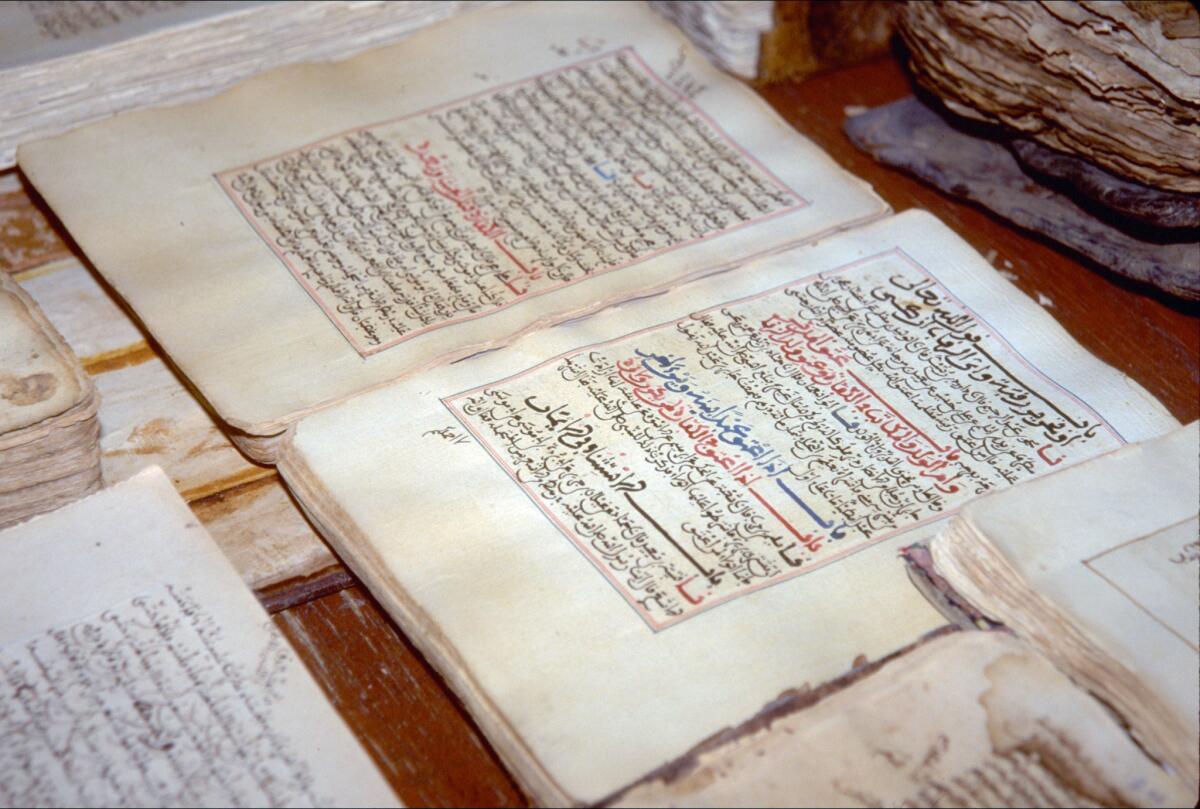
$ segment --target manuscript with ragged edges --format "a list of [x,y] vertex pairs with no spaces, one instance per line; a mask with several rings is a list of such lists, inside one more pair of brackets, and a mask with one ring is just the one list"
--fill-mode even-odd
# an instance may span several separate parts
[[528,336],[503,349],[423,374],[303,419],[283,447],[280,471],[332,544],[452,684],[522,784],[544,802],[596,802],[795,687],[833,679],[864,660],[878,660],[940,626],[943,620],[908,582],[898,550],[935,534],[955,511],[983,493],[1053,472],[1171,429],[1177,423],[1135,383],[1093,358],[944,225],[921,211],[902,215]]
[[1152,755],[1168,763],[1195,797],[1200,777],[1197,740],[1200,736],[1200,550],[1200,426],[1195,422],[1164,436],[1125,448],[1049,477],[993,494],[967,507],[930,546],[935,568],[958,597],[1024,635],[1066,673],[1107,701],[1131,727],[1134,736]]
[[270,460],[274,437],[301,415],[415,371],[507,342],[516,334],[879,217],[888,206],[785,123],[751,90],[713,67],[668,23],[638,3],[540,3],[478,11],[346,62],[282,68],[205,102],[125,115],[21,148],[20,165],[97,267],[252,454]]

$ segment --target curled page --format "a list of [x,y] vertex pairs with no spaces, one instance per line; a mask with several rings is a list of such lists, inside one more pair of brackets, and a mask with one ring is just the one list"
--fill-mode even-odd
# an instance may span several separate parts
[[456,688],[521,781],[544,802],[597,801],[727,726],[737,724],[790,688],[821,683],[910,643],[942,622],[907,579],[897,552],[904,544],[931,538],[948,516],[979,495],[1091,458],[1172,428],[1177,423],[1135,383],[1092,357],[946,227],[924,212],[910,212],[665,293],[533,334],[499,351],[447,366],[303,419],[284,445],[280,470],[328,538]]
[[879,198],[786,124],[750,89],[712,67],[670,24],[644,6],[625,3],[541,3],[471,12],[399,43],[340,63],[292,67],[256,78],[213,100],[123,116],[20,149],[20,165],[94,263],[228,425],[254,439],[278,433],[299,415],[435,362],[497,344],[522,331],[878,217],[888,210]]

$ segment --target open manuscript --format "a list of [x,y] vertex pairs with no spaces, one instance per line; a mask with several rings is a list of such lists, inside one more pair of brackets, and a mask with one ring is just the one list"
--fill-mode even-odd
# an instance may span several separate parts
[[751,90],[710,66],[675,28],[645,6],[626,3],[540,3],[471,12],[399,43],[340,63],[294,66],[261,76],[209,101],[119,116],[54,139],[21,145],[17,162],[94,263],[248,450],[270,460],[273,440],[300,415],[446,358],[465,356],[530,328],[878,217],[887,205],[784,122]]
[[906,578],[899,548],[934,536],[949,515],[978,495],[1094,458],[1178,426],[1139,386],[1091,357],[954,234],[926,213],[910,212],[707,279],[527,336],[507,348],[434,370],[304,418],[284,444],[280,470],[325,535],[457,690],[513,771],[537,799],[549,803],[599,801],[726,727],[738,724],[790,689],[824,682],[915,641],[944,622]]
[[[94,262],[249,452],[275,461],[312,520],[458,693],[521,784],[541,803],[594,803],[617,795],[723,728],[736,726],[786,692],[827,682],[915,643],[945,622],[908,580],[897,550],[932,537],[973,498],[1153,438],[1179,425],[1134,382],[1094,359],[939,221],[919,211],[888,218],[882,201],[774,115],[751,91],[711,68],[663,21],[636,4],[541,4],[480,11],[346,63],[286,68],[199,104],[131,114],[21,149],[18,162]],[[1128,757],[1120,773],[1064,795],[1111,787],[1132,802],[1161,802],[1124,779],[1147,761]],[[1082,696],[1055,716],[1095,716]],[[1107,735],[1094,741],[1107,756],[1130,750]]]
[[255,599],[157,466],[63,509],[0,533],[0,683],[0,806],[397,806],[395,796]]
[[1161,438],[1127,448],[1058,474],[989,496],[966,508],[931,546],[935,569],[960,596],[1031,640],[1064,671],[1108,702],[1129,722],[1138,741],[1155,756],[1168,763],[1195,800],[1200,786],[1200,489],[1200,426],[1196,422]]

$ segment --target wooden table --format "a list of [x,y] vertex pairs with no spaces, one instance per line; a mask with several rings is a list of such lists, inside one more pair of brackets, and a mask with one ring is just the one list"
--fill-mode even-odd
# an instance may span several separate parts
[[[874,161],[852,146],[840,130],[847,106],[877,106],[911,93],[910,82],[895,60],[888,59],[815,77],[802,83],[773,86],[761,92],[785,119],[829,152],[845,168],[870,182],[897,211],[918,207],[931,211],[967,240],[996,267],[1047,309],[1085,348],[1138,381],[1184,423],[1200,418],[1200,308],[1158,295],[1078,259],[1041,238],[1021,233],[979,209],[952,199]],[[311,547],[303,561],[312,574],[276,581],[254,560],[245,561],[245,577],[402,798],[409,805],[524,805],[527,801],[453,694],[359,583],[310,536],[302,537]],[[235,542],[263,541],[259,529],[278,532],[277,521],[288,521],[290,538],[307,530],[290,509],[273,471],[235,459],[190,490],[191,505],[216,534],[231,514],[243,516]],[[0,267],[23,281],[36,277],[39,268],[71,257],[72,249],[44,211],[10,180],[0,191]],[[90,372],[100,373],[157,358],[154,344],[145,342],[85,360]],[[227,452],[224,440],[210,436],[191,439],[206,452]],[[271,508],[256,505],[271,496]],[[180,469],[176,479],[193,473]]]

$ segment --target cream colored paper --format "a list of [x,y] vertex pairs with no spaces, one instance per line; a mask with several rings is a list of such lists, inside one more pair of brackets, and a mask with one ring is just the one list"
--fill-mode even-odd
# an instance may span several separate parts
[[213,2],[146,0],[85,0],[68,3],[39,0],[19,0],[0,5],[0,71],[52,59],[68,57],[92,48],[104,47],[129,39],[150,34],[162,29],[201,21],[209,17],[249,8],[262,3],[251,0],[220,0]]
[[[1060,666],[1078,676],[1125,713],[1152,752],[1172,762],[1185,782],[1197,783],[1197,742],[1200,738],[1200,653],[1195,640],[1200,632],[1197,512],[1200,501],[1200,427],[1195,423],[1170,434],[1032,484],[984,499],[963,512],[964,523],[986,548],[959,541],[952,555],[941,538],[933,545],[934,562],[948,573],[952,584],[974,603],[1035,639]],[[967,553],[998,575],[962,575]],[[981,579],[1002,587],[995,593],[980,585]]]
[[85,390],[78,377],[77,364],[73,356],[64,356],[62,350],[51,340],[52,328],[29,300],[13,285],[0,285],[0,434],[16,432],[63,413],[91,394],[91,389]]
[[1200,622],[1197,618],[1197,610],[1200,606],[1200,576],[1195,563],[1200,560],[1200,517],[1193,515],[1168,527],[1128,540],[1084,560],[1085,566],[1186,645],[1200,652]]
[[0,703],[0,801],[5,805],[349,805],[397,805],[394,795],[290,648],[158,468],[151,468],[122,484],[0,534],[0,576],[6,584],[0,600],[0,670],[6,685]]
[[[300,421],[281,455],[281,473],[334,546],[453,684],[520,780],[543,802],[597,801],[717,731],[743,720],[786,689],[836,678],[858,659],[877,660],[942,623],[908,580],[896,551],[937,531],[944,516],[983,489],[1040,474],[1172,428],[1174,420],[1132,381],[1095,360],[954,234],[926,213],[911,212],[693,284],[528,336],[513,345],[365,395]],[[650,427],[663,449],[647,453],[615,427]],[[652,383],[638,361],[624,380],[620,364],[632,358],[683,378]],[[696,567],[723,571],[708,593]],[[929,392],[959,397],[958,408],[937,406]],[[876,470],[898,481],[881,500]],[[870,397],[847,383],[849,372],[875,391]],[[774,481],[783,479],[805,504],[793,502]],[[777,516],[746,493],[757,486]],[[866,508],[849,504],[848,491],[863,495]],[[774,570],[743,581],[739,570]],[[779,416],[771,410],[783,401],[796,408]]]
[[0,4],[0,140],[0,170],[14,166],[17,144],[62,133],[72,128],[123,112],[209,97],[265,70],[294,63],[344,58],[376,46],[393,43],[413,31],[476,6],[506,0],[399,0],[395,2],[364,2],[357,0],[86,0],[16,0]]
[[1006,633],[959,632],[922,645],[809,708],[768,716],[765,725],[740,729],[728,741],[706,745],[662,775],[653,775],[620,795],[613,806],[814,806],[837,807],[914,806],[1188,806],[1192,799],[1130,740],[1104,708],[1037,653]]
[[[645,7],[629,4],[540,3],[475,12],[347,62],[284,68],[202,103],[123,116],[20,149],[20,166],[96,265],[227,424],[254,437],[277,433],[298,415],[452,355],[460,356],[531,327],[880,216],[886,204],[782,121],[753,92],[710,66],[670,25]],[[390,332],[381,323],[390,316],[401,324]],[[514,140],[491,135],[497,124]]]

